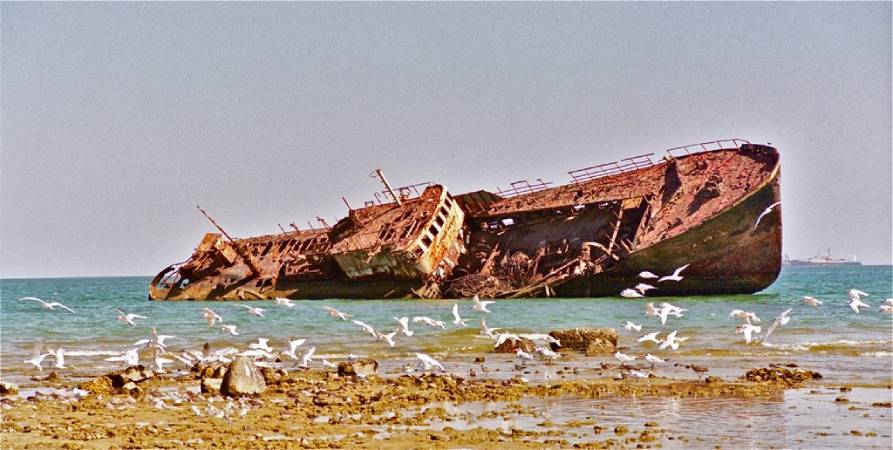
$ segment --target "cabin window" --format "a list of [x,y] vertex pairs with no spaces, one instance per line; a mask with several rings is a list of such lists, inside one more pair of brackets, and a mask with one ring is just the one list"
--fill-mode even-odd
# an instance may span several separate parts
[[435,222],[438,226],[438,227],[442,228],[445,223],[445,220],[443,216],[439,214],[435,220]]
[[444,216],[448,216],[449,215],[449,211],[447,207],[445,206],[441,206],[440,211],[440,213],[444,215]]
[[436,236],[439,232],[438,228],[434,225],[436,224],[432,224],[429,228],[428,231],[432,236]]
[[430,247],[431,243],[432,245],[433,240],[431,236],[426,235],[422,237],[422,242],[425,246],[426,247]]
[[414,254],[419,257],[421,257],[424,253],[425,250],[421,247],[416,247],[414,251]]

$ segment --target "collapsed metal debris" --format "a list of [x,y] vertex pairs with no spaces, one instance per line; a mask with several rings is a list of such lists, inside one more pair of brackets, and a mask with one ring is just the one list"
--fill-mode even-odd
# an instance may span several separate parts
[[165,267],[150,284],[151,300],[274,298],[426,298],[482,296],[496,298],[593,296],[614,295],[634,280],[638,271],[669,272],[682,264],[690,264],[684,280],[651,292],[665,295],[756,292],[776,279],[781,263],[781,221],[778,213],[764,219],[756,229],[751,227],[762,210],[779,199],[779,159],[777,149],[733,138],[671,149],[659,161],[653,153],[570,171],[571,183],[557,186],[542,180],[513,182],[508,190],[476,191],[454,196],[439,184],[429,182],[393,189],[379,169],[373,173],[386,187],[361,208],[349,208],[348,215],[331,226],[319,218],[322,228],[300,229],[292,222],[290,232],[235,240],[202,209],[218,232],[206,234],[188,261]]

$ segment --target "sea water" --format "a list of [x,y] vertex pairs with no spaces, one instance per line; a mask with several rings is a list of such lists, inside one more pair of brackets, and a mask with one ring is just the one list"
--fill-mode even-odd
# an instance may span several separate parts
[[[67,356],[66,364],[82,374],[107,370],[120,364],[103,360],[111,354],[127,350],[135,341],[149,337],[154,326],[159,334],[174,335],[166,344],[174,350],[200,350],[207,341],[214,349],[229,346],[242,348],[262,337],[269,338],[277,352],[286,349],[286,339],[307,338],[303,348],[316,346],[316,353],[336,360],[350,353],[397,361],[410,360],[415,352],[425,352],[464,368],[477,355],[492,349],[492,341],[479,336],[479,321],[485,317],[488,326],[514,332],[540,332],[575,327],[614,327],[620,332],[620,344],[629,354],[651,353],[685,363],[696,362],[708,365],[714,374],[740,376],[747,367],[764,367],[769,363],[792,363],[820,372],[835,382],[873,385],[890,383],[893,348],[892,316],[878,312],[878,304],[893,296],[893,267],[889,266],[831,267],[785,267],[772,287],[753,295],[643,298],[525,299],[497,301],[489,315],[471,311],[471,300],[349,300],[339,299],[296,301],[292,309],[267,301],[239,302],[204,301],[156,302],[146,300],[149,277],[100,278],[0,279],[0,368],[4,380],[27,384],[37,369],[24,363],[37,343],[75,353],[104,352],[109,354],[89,356]],[[446,322],[446,330],[411,323],[416,334],[410,338],[399,335],[393,348],[362,333],[354,323],[329,317],[322,308],[325,304],[343,311],[385,333],[397,327],[396,317],[426,316]],[[727,317],[732,308],[755,312],[762,320],[763,332],[778,314],[793,307],[790,323],[776,330],[767,342],[747,344],[734,331],[739,321]],[[638,335],[660,330],[690,338],[676,351],[659,351],[656,347],[635,343]],[[644,314],[647,303],[665,301],[689,310],[680,318],[670,317],[666,325]],[[224,323],[237,325],[238,337],[220,332],[219,326],[209,327],[199,311],[208,306],[223,317]],[[857,314],[848,307],[847,289],[857,288],[872,294],[864,300],[872,307]],[[18,300],[26,295],[64,303],[76,312],[46,311],[37,302]],[[116,321],[117,309],[145,316],[132,326]],[[457,301],[468,328],[452,324],[451,308]],[[594,366],[607,358],[571,358],[574,366]],[[265,308],[264,319],[249,314],[239,303]],[[807,294],[825,302],[817,310],[800,301]],[[642,332],[627,332],[620,327],[627,319],[643,326]],[[45,372],[52,363],[52,356],[44,360]]]

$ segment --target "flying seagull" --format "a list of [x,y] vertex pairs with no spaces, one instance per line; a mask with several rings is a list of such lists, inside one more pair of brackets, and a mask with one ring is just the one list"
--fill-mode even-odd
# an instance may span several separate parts
[[481,312],[490,313],[491,311],[487,309],[487,305],[494,303],[494,301],[484,301],[480,300],[480,297],[476,294],[473,298],[474,303],[472,307],[473,311]]
[[776,202],[771,205],[762,211],[760,215],[758,217],[754,225],[753,229],[755,230],[759,224],[763,217],[767,215],[773,211],[775,207],[777,207],[782,202]]
[[134,314],[126,314],[121,309],[117,309],[118,314],[117,321],[125,323],[131,326],[135,326],[134,319],[139,318],[143,319],[147,319],[147,317],[142,315]]
[[66,310],[72,313],[76,313],[72,309],[58,302],[47,302],[41,299],[34,297],[23,297],[18,300],[36,301],[40,303],[44,309],[50,310],[54,310],[58,307]]
[[689,264],[685,264],[674,271],[672,275],[662,276],[657,282],[672,281],[680,281],[684,278],[679,274],[689,266]]

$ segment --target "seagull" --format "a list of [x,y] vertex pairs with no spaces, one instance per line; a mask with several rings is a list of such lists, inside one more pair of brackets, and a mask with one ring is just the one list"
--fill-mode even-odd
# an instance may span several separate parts
[[755,230],[762,219],[763,217],[772,212],[775,207],[779,205],[780,205],[781,202],[776,202],[771,205],[762,211],[761,213],[758,217],[754,225],[754,230]]
[[348,317],[352,317],[352,315],[344,313],[334,308],[326,306],[322,306],[323,309],[326,310],[331,317],[335,317],[340,319],[346,321]]
[[408,337],[413,336],[414,332],[408,329],[409,317],[403,317],[399,318],[395,317],[393,318],[400,323],[400,328],[397,329],[404,335]]
[[308,368],[309,367],[309,363],[311,362],[313,358],[312,356],[315,352],[315,347],[312,347],[309,349],[302,355],[301,360],[300,367],[304,368]]
[[789,308],[781,313],[773,322],[767,330],[761,341],[764,341],[774,332],[777,327],[786,325],[790,320],[789,315],[793,308]]
[[629,375],[633,376],[635,378],[645,379],[649,377],[649,375],[643,372],[633,369],[632,369],[628,371]]
[[883,305],[889,306],[893,307],[893,298],[886,298],[882,304]]
[[392,333],[386,334],[376,333],[377,335],[377,339],[380,340],[385,340],[390,347],[394,347],[395,345],[394,337],[397,333],[397,331],[393,331]]
[[883,304],[879,306],[879,312],[887,314],[893,314],[893,305]]
[[523,360],[533,360],[534,356],[529,353],[526,352],[519,348],[519,349],[516,350],[516,353],[517,357]]
[[424,323],[430,326],[435,327],[439,327],[443,329],[446,329],[445,325],[443,321],[437,321],[425,316],[415,316],[412,320],[413,323]]
[[422,353],[415,353],[417,359],[421,361],[424,366],[425,370],[429,370],[433,367],[437,367],[442,371],[446,371],[441,363],[430,356],[426,354]]
[[298,358],[295,352],[297,348],[306,342],[306,339],[298,339],[294,340],[288,340],[289,347],[288,351],[282,353],[291,358],[297,360]]
[[517,341],[520,338],[517,335],[509,333],[500,333],[495,336],[495,343],[494,348],[498,347],[504,343],[507,340]]
[[626,298],[640,298],[645,296],[641,294],[641,293],[634,289],[625,289],[620,292],[620,296]]
[[623,327],[626,331],[634,331],[632,330],[638,331],[636,332],[641,331],[642,326],[629,321],[626,321]]
[[684,315],[681,313],[688,311],[688,310],[671,304],[666,302],[661,303],[661,308],[667,311],[667,314],[672,315],[676,317],[681,317]]
[[214,326],[218,322],[222,322],[223,318],[215,312],[209,308],[202,308],[202,314],[203,318],[207,321],[209,326]]
[[262,350],[272,354],[273,348],[268,345],[269,338],[258,338],[258,343],[253,343],[249,345],[249,349]]
[[645,355],[645,360],[651,363],[651,368],[653,369],[655,364],[661,364],[666,363],[666,360],[650,354]]
[[659,278],[659,276],[649,271],[643,271],[639,273],[638,277],[644,279],[655,279]]
[[867,308],[871,307],[869,305],[861,301],[859,297],[857,296],[855,297],[851,297],[851,302],[850,300],[849,306],[855,313],[859,314],[860,312],[859,308],[862,307]]
[[452,310],[452,312],[454,319],[452,323],[456,325],[460,325],[464,327],[467,327],[466,320],[462,319],[459,313],[458,307],[458,303],[454,303]]
[[220,328],[222,334],[222,332],[226,332],[233,336],[237,336],[240,334],[236,331],[237,325],[222,325]]
[[[648,303],[646,306],[646,315],[649,316],[657,316],[659,311],[659,310],[654,307],[653,303]],[[638,328],[637,331],[639,331]]]
[[274,300],[277,305],[284,306],[290,308],[294,307],[294,302],[291,300],[287,298],[276,297]]
[[642,293],[643,295],[647,292],[646,291],[651,289],[655,289],[657,288],[653,286],[645,283],[640,283],[635,286],[635,289]]
[[21,300],[35,301],[40,303],[44,309],[50,310],[54,310],[58,307],[66,310],[72,313],[76,313],[72,309],[58,302],[47,302],[41,299],[34,297],[23,297],[18,299]]
[[139,356],[138,349],[131,349],[126,352],[118,356],[110,357],[105,359],[105,361],[113,362],[118,361],[123,362],[129,366],[134,366],[139,365]]
[[68,369],[65,365],[64,355],[65,351],[61,346],[58,350],[54,350],[51,348],[47,348],[47,353],[54,357],[54,363],[53,368],[58,369]]
[[757,334],[761,333],[761,327],[753,325],[749,322],[738,325],[735,331],[736,334],[743,334],[746,343],[750,344],[752,340],[752,336],[755,332]]
[[117,321],[126,323],[131,326],[135,326],[136,325],[134,321],[135,318],[147,319],[147,317],[142,315],[134,314],[127,314],[119,309],[115,309],[118,313]]
[[617,351],[614,355],[615,358],[622,363],[626,363],[637,359],[637,356],[627,355],[619,351]]
[[821,301],[813,297],[809,296],[804,296],[803,298],[802,296],[802,301],[808,305],[812,306],[814,308],[818,308],[822,305]]
[[476,293],[473,298],[474,303],[472,307],[473,312],[474,311],[488,313],[492,312],[487,309],[487,305],[494,303],[494,301],[481,301],[479,297]]
[[145,345],[146,348],[152,347],[156,348],[160,348],[164,349],[165,347],[164,341],[169,338],[173,338],[176,336],[168,335],[159,335],[157,332],[157,328],[153,326],[152,331],[152,336],[148,339],[143,339],[136,342],[131,345],[136,346],[140,346]]
[[44,341],[39,341],[33,349],[31,358],[22,362],[33,365],[42,373],[42,362],[46,357],[51,355],[53,353],[41,353],[42,349],[43,351]]
[[337,365],[331,362],[326,359],[322,359],[321,361],[324,367],[335,368],[337,368]]
[[494,335],[495,331],[501,329],[496,327],[491,328],[486,325],[485,319],[481,319],[481,329],[480,334],[483,335],[488,336],[492,338]]
[[682,338],[676,339],[677,332],[675,329],[673,332],[669,333],[659,346],[659,350],[663,350],[667,348],[672,348],[674,351],[678,349],[681,342],[683,341]]
[[378,339],[378,335],[374,329],[374,328],[367,324],[361,321],[357,320],[352,320],[352,322],[360,327],[362,331],[369,334],[374,338]]
[[519,334],[518,337],[529,339],[533,341],[544,341],[550,344],[554,344],[559,347],[561,347],[561,341],[548,334],[542,333],[530,333],[528,334]]
[[246,309],[248,313],[262,318],[264,317],[264,309],[259,307],[253,307],[248,305],[238,304],[234,306],[238,306],[240,307],[247,308]]
[[658,344],[660,344],[662,341],[656,338],[662,332],[660,331],[656,331],[658,332],[649,333],[642,336],[637,339],[638,344],[639,343],[648,342],[652,342]]
[[156,354],[154,360],[154,364],[153,368],[155,372],[164,372],[164,364],[171,364],[174,362],[173,360],[161,357],[160,352]]
[[554,359],[560,357],[560,354],[549,349],[542,347],[537,346],[539,347],[536,347],[535,352],[551,359]]
[[735,317],[741,320],[745,321],[749,323],[753,322],[754,323],[760,323],[761,321],[754,312],[746,312],[742,310],[738,309],[734,309],[729,313],[728,318],[732,318]]
[[684,278],[679,274],[689,266],[689,264],[685,264],[674,271],[672,275],[662,276],[657,282],[672,281],[680,281]]

